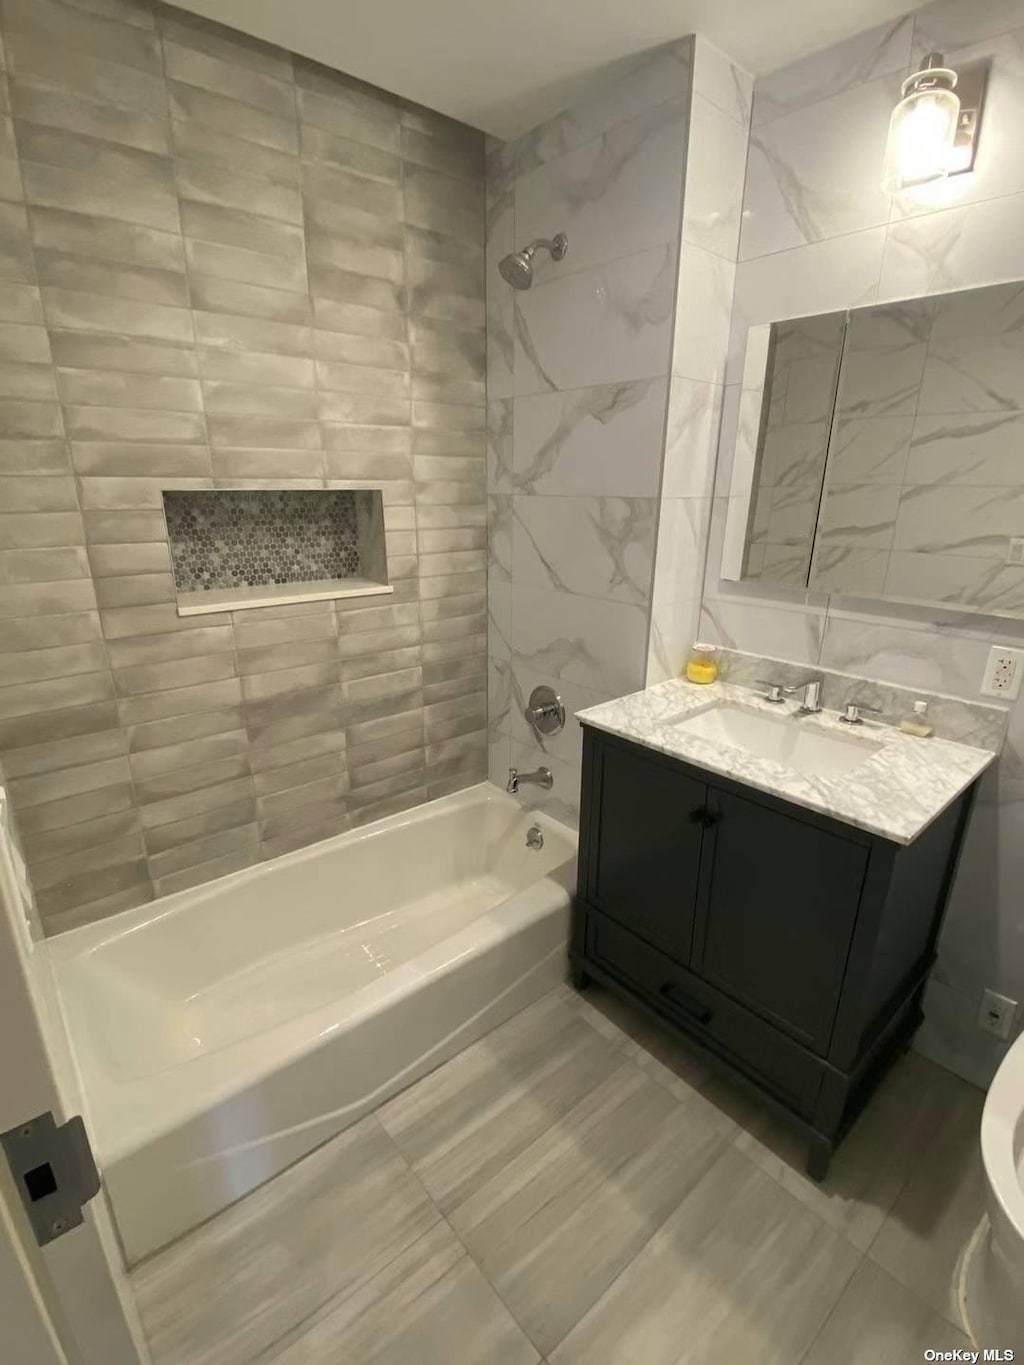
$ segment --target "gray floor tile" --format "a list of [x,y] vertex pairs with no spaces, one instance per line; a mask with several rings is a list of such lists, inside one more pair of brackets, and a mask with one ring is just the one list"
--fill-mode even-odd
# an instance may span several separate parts
[[860,1266],[801,1365],[916,1365],[923,1360],[925,1350],[947,1351],[970,1348],[969,1339],[868,1259]]
[[813,1341],[855,1271],[860,1253],[745,1158],[730,1147],[584,1319],[550,1355],[554,1365],[707,1365],[724,1361],[755,1362],[759,1365],[794,1365]]
[[131,1279],[155,1365],[247,1365],[334,1298],[363,1284],[439,1222],[439,1215],[372,1115],[183,1239],[137,1267]]
[[700,1096],[687,1108],[625,1058],[621,1067],[450,1214],[452,1226],[541,1352],[552,1349],[598,1299],[721,1154],[724,1143]]
[[279,1348],[259,1358],[262,1365],[432,1365],[534,1365],[540,1358],[476,1266],[444,1223],[439,1224],[360,1288],[328,1306]]
[[582,1019],[572,1005],[555,992],[541,1000],[384,1106],[377,1114],[436,1202],[447,1212],[457,1206],[501,1171],[624,1062],[620,1051]]
[[738,1126],[749,1127],[765,1113],[763,1104],[700,1056],[696,1050],[645,1013],[633,1002],[592,984],[583,994],[573,993],[572,998],[584,1018],[618,1044],[648,1074],[686,1103],[696,1090],[714,1107],[716,1122],[723,1133],[736,1133]]
[[806,1144],[793,1130],[763,1108],[736,1138],[736,1147],[861,1250],[867,1251],[945,1113],[971,1087],[913,1052],[901,1060],[880,1087],[836,1153],[828,1178],[820,1185],[805,1174]]
[[903,1285],[914,1292],[957,1327],[960,1323],[956,1300],[956,1279],[959,1259],[984,1210],[984,1184],[980,1153],[980,1126],[984,1095],[972,1086],[958,1085],[928,1144],[918,1154],[914,1171],[871,1247],[869,1255]]

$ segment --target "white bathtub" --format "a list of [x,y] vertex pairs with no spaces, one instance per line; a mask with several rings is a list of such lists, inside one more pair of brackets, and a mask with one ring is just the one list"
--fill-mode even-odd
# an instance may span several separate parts
[[[62,935],[50,948],[86,1104],[86,1116],[130,1265],[270,1178],[563,980],[569,904],[575,875],[575,833],[484,784],[201,887]],[[526,847],[527,830],[536,823],[544,834],[542,850]]]

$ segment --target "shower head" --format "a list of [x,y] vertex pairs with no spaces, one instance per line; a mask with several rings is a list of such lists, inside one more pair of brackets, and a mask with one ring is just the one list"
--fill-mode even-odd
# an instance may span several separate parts
[[539,248],[546,248],[554,261],[561,261],[565,256],[568,249],[568,237],[563,233],[559,233],[552,239],[536,239],[524,249],[510,253],[499,262],[499,270],[504,280],[516,290],[526,290],[531,287],[533,280],[533,257]]

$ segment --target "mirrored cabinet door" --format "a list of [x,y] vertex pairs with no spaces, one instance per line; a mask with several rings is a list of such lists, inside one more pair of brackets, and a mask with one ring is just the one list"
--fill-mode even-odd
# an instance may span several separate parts
[[727,536],[744,547],[723,576],[852,596],[949,607],[994,615],[1024,616],[1024,283],[1011,283],[771,324],[762,391],[744,390],[744,400],[759,402],[756,451],[744,489],[734,476]]

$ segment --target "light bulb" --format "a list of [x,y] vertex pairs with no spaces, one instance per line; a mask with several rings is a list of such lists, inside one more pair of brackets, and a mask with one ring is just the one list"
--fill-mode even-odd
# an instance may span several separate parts
[[944,177],[950,171],[961,103],[952,88],[956,81],[955,73],[944,68],[927,68],[904,82],[904,95],[891,116],[882,188],[892,193]]

